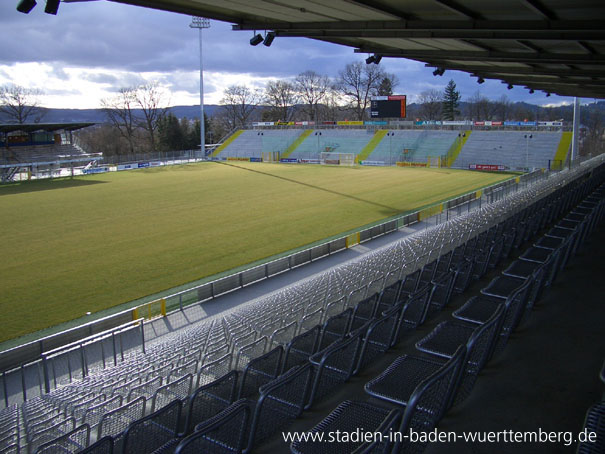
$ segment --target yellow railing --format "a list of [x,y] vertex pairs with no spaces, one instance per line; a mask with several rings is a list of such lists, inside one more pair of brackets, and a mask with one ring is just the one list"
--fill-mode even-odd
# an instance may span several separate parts
[[132,316],[133,320],[138,320],[136,319],[143,318],[149,320],[163,316],[166,316],[166,299],[160,299],[142,305],[137,307],[132,310]]

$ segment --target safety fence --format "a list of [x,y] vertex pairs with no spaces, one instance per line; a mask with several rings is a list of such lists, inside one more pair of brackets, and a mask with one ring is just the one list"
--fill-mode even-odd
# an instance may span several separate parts
[[3,404],[7,406],[47,393],[60,386],[83,378],[89,374],[124,361],[125,357],[134,352],[145,352],[145,344],[143,322],[143,318],[126,323],[108,330],[53,349],[42,352],[36,360],[22,364],[18,367],[4,371],[0,376]]

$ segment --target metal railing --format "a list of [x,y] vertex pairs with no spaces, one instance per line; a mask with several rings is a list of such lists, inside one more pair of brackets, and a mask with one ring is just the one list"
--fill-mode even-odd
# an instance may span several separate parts
[[[47,393],[61,385],[86,377],[90,372],[123,362],[125,357],[129,352],[140,348],[144,354],[145,348],[145,342],[143,324],[143,319],[138,319],[53,349],[41,352],[37,359],[21,364],[17,367],[3,371],[0,377],[2,384],[2,396],[5,406],[22,402],[30,398]],[[14,353],[15,349],[7,351]]]

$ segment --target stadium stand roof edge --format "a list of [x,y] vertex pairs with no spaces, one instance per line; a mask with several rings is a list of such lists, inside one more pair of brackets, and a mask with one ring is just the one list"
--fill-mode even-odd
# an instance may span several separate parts
[[[605,4],[588,0],[577,0],[573,2],[521,0],[514,2],[478,2],[439,0],[432,2],[417,0],[402,2],[394,0],[335,0],[329,3],[300,0],[258,0],[252,5],[236,1],[204,2],[197,0],[111,0],[116,2],[209,18],[234,23],[233,30],[272,31],[275,37],[305,37],[353,47],[355,52],[373,54],[369,60],[378,63],[381,57],[406,58],[422,62],[435,69],[437,76],[445,70],[461,70],[481,79],[496,79],[506,84],[559,95],[592,98],[605,98]],[[247,45],[246,38],[242,37],[243,45]]]
[[40,131],[44,131],[49,132],[63,130],[68,131],[72,131],[95,125],[97,123],[89,122],[83,122],[79,123],[39,123],[17,124],[0,124],[0,133],[6,134],[11,132],[22,131],[28,133]]

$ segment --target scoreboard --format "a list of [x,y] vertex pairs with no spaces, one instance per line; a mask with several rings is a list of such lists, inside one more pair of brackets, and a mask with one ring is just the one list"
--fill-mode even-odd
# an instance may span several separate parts
[[372,118],[406,118],[406,95],[393,95],[391,96],[377,96],[371,98],[371,107],[370,112]]

